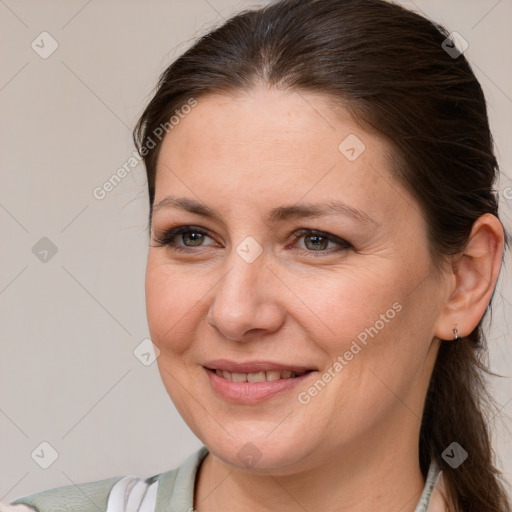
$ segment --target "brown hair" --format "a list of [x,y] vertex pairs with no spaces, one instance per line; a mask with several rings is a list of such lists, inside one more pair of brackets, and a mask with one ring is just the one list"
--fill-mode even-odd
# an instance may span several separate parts
[[[433,262],[439,264],[444,256],[460,252],[466,243],[474,222],[485,213],[497,214],[497,201],[492,189],[498,170],[489,128],[484,94],[464,55],[450,55],[442,46],[449,32],[419,15],[384,0],[281,0],[259,9],[243,11],[201,38],[161,74],[155,94],[142,115],[134,131],[134,140],[146,166],[151,214],[154,196],[156,166],[162,138],[154,140],[159,126],[169,126],[170,117],[192,98],[197,99],[207,94],[229,94],[252,89],[258,82],[284,90],[320,93],[348,109],[361,125],[385,138],[392,150],[393,171],[417,200],[427,220],[429,246]],[[491,401],[484,384],[486,346],[481,329],[482,320],[472,333],[456,342],[442,341],[426,398],[420,436],[420,467],[425,476],[432,458],[443,469],[445,481],[454,507],[470,511],[509,512],[509,502],[494,463],[486,417]],[[446,464],[441,453],[455,440],[470,454],[456,470]],[[154,149],[147,151],[151,138]]]

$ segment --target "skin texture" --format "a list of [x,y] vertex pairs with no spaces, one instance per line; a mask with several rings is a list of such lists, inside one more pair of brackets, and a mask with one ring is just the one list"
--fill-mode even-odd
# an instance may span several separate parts
[[[500,222],[487,214],[476,224],[465,254],[449,260],[439,272],[434,271],[427,247],[425,222],[416,201],[390,173],[385,140],[363,130],[342,108],[334,110],[326,98],[315,94],[271,90],[262,85],[234,96],[201,96],[197,105],[164,139],[159,156],[154,206],[170,195],[199,201],[216,212],[219,221],[169,206],[154,207],[146,276],[147,315],[152,341],[161,350],[157,362],[165,387],[182,417],[210,451],[198,473],[194,505],[199,512],[240,510],[413,511],[423,488],[417,449],[424,399],[441,339],[452,340],[455,327],[461,337],[471,331],[485,311],[497,278],[504,243]],[[317,369],[299,386],[256,404],[233,404],[221,398],[212,389],[203,363],[220,357],[237,361],[268,360]],[[264,219],[274,207],[338,200],[372,218],[368,222],[337,213],[315,218],[291,218],[270,224]],[[176,235],[174,242],[190,252],[180,252],[158,244],[155,238],[175,226],[198,226],[209,232],[200,246],[191,244],[189,236]],[[341,355],[346,362],[325,387],[305,404],[298,399]],[[316,251],[309,232],[294,240],[290,235],[302,229],[316,229],[350,242],[349,248],[324,240]],[[352,133],[366,145],[360,156],[351,162],[337,147]],[[236,250],[248,237],[254,237],[263,252],[250,264]],[[360,334],[373,325],[376,331],[349,361],[345,356]],[[249,467],[237,454],[250,442],[258,461]]]

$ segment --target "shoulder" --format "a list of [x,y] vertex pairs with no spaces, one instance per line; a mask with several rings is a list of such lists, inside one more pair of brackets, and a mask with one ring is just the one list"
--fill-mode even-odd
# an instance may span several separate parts
[[135,512],[141,510],[157,511],[166,509],[169,502],[176,502],[180,511],[183,504],[191,502],[189,506],[183,509],[192,508],[194,480],[198,466],[209,451],[203,446],[189,457],[182,465],[169,471],[146,478],[132,475],[116,477],[84,483],[68,485],[47,490],[19,498],[8,504],[0,504],[0,512],[92,512]]
[[[447,512],[449,509],[449,497],[444,479],[444,475],[443,471],[440,471],[436,479],[429,505],[427,512]],[[454,509],[453,503],[451,505],[451,509]]]
[[71,510],[79,512],[95,509],[105,511],[107,508],[108,497],[112,489],[116,483],[123,479],[123,477],[113,477],[113,478],[78,484],[76,485],[72,484],[47,490],[22,497],[13,501],[10,505],[4,505],[0,508],[0,512],[23,512],[27,510],[33,511],[34,509],[40,512],[53,512],[67,510]]

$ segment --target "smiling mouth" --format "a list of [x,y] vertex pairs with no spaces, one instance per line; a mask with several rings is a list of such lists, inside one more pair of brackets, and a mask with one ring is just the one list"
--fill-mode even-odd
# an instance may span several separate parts
[[205,368],[211,372],[214,372],[218,376],[226,380],[234,382],[262,382],[275,381],[283,379],[290,379],[302,376],[303,375],[311,372],[314,370],[310,370],[299,372],[288,370],[281,370],[283,371],[276,370],[247,373],[237,372],[233,372],[217,369]]

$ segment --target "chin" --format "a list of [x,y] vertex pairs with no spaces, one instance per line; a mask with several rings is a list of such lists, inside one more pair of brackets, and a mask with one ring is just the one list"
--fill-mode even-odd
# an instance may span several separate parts
[[[270,429],[268,425],[261,426],[261,422],[248,422],[231,436],[225,432],[222,436],[217,432],[209,432],[203,436],[201,432],[197,433],[204,444],[213,455],[229,466],[252,473],[280,475],[292,474],[304,468],[304,463],[316,450],[316,446],[310,445],[303,438],[306,429],[301,428],[302,433],[287,430],[286,435],[282,433],[270,433],[276,426],[275,421]],[[232,433],[232,429],[227,428]]]

